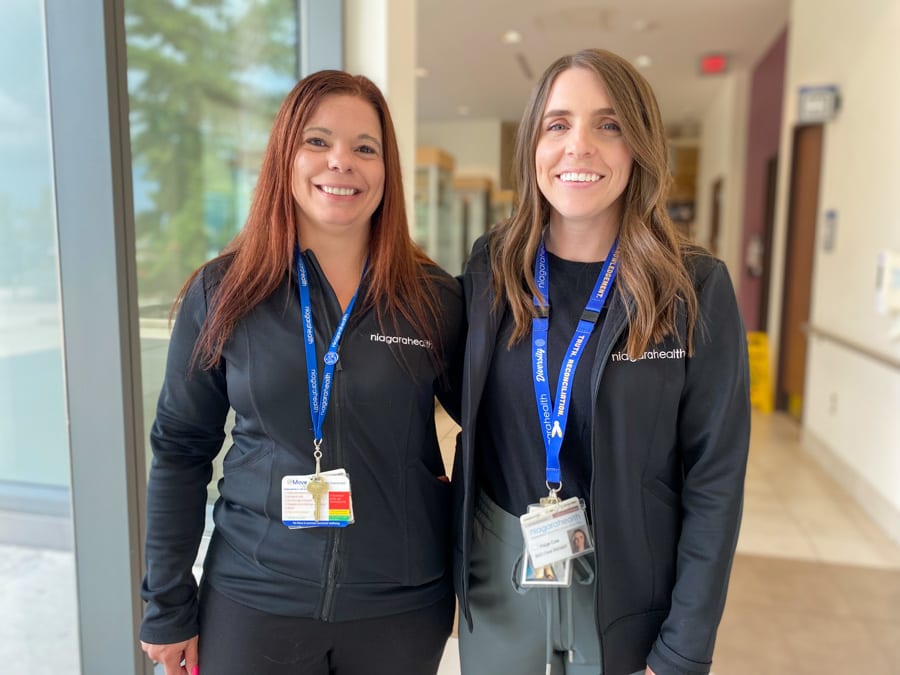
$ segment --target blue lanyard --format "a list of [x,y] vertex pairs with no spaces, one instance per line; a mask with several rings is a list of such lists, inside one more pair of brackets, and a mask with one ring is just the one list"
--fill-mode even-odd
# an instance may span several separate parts
[[[595,326],[607,299],[617,272],[618,255],[616,239],[611,248],[570,342],[567,356],[561,365],[558,382],[555,407],[550,397],[549,383],[547,378],[549,307],[541,304],[539,297],[534,296],[534,303],[539,313],[532,321],[533,372],[536,402],[546,453],[546,482],[552,498],[562,485],[559,458],[568,418],[571,385],[585,345]],[[549,271],[547,254],[542,240],[535,261],[535,284],[544,298],[549,298]],[[557,487],[550,487],[555,483]]]
[[[308,373],[309,399],[310,411],[313,427],[315,448],[318,453],[322,440],[322,428],[328,406],[335,365],[339,359],[338,350],[343,333],[359,292],[359,286],[351,299],[333,336],[323,360],[325,365],[323,370],[321,392],[319,393],[316,349],[307,270],[301,254],[298,249],[295,255],[298,275],[300,300],[304,327],[306,364]],[[364,276],[368,264],[368,260],[363,271]]]

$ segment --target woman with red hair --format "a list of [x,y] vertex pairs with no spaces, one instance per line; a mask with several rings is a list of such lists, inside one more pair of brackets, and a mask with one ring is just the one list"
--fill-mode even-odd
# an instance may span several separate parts
[[[448,391],[447,368],[461,346],[462,301],[458,283],[429,260],[409,238],[396,137],[386,101],[371,80],[337,71],[321,71],[298,82],[277,113],[246,225],[220,256],[198,269],[182,289],[151,441],[153,456],[148,488],[147,571],[142,590],[147,607],[141,631],[143,649],[170,674],[204,672],[220,675],[323,673],[435,673],[452,624],[453,602],[448,567],[449,492],[434,423],[434,395]],[[206,492],[230,408],[236,414],[213,515],[215,524],[199,590],[191,571],[204,528]]]

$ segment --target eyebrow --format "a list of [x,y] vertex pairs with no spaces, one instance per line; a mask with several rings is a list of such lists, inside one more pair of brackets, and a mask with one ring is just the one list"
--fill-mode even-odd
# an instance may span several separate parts
[[366,134],[361,134],[357,137],[360,139],[367,139],[376,144],[381,150],[382,146],[380,141],[376,138],[370,135]]
[[[563,109],[548,110],[543,116],[543,120],[549,117],[562,116],[567,116],[572,114],[571,111]],[[597,116],[602,115],[615,115],[615,112],[613,108],[601,108],[593,111],[593,115]]]
[[[330,129],[323,127],[309,127],[304,130],[304,133],[317,132],[325,134],[329,136],[333,135],[333,133]],[[368,134],[364,133],[358,135],[357,138],[361,140],[368,140],[377,145],[381,150],[382,144],[378,139]]]

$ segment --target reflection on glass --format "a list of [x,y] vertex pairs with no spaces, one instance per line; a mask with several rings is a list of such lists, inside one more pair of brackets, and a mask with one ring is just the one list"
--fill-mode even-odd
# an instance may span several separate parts
[[172,301],[192,270],[218,253],[243,225],[271,124],[280,103],[296,81],[297,3],[292,0],[126,0],[126,31],[136,233],[136,242],[145,426],[149,431],[162,381],[168,342],[168,317]]
[[0,643],[0,663],[4,672],[79,673],[79,655],[74,562],[69,490],[70,482],[63,367],[57,254],[43,9],[41,0],[4,0],[0,5],[0,107],[0,341],[0,573],[0,611],[4,626]]

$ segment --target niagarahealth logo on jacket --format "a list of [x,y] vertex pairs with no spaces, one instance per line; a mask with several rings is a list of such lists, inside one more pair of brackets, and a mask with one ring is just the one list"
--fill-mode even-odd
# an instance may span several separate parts
[[374,342],[383,343],[389,345],[402,345],[418,347],[428,349],[432,349],[432,342],[429,340],[415,337],[411,337],[391,335],[385,335],[381,333],[370,333],[370,342]]
[[675,347],[669,350],[663,349],[653,349],[645,351],[642,355],[637,358],[633,358],[628,355],[627,351],[623,350],[618,352],[611,353],[611,362],[618,362],[624,361],[634,363],[638,361],[647,360],[684,359],[687,351],[683,348]]

